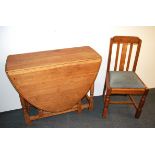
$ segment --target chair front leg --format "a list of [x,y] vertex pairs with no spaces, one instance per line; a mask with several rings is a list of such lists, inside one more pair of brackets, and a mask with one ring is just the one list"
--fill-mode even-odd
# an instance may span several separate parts
[[104,107],[102,115],[103,118],[106,118],[108,113],[108,107],[110,100],[110,92],[111,91],[107,90],[106,95],[104,97]]
[[142,110],[143,107],[147,96],[149,90],[147,89],[142,96],[140,100],[140,102],[137,110],[135,116],[135,118],[139,118],[141,114]]

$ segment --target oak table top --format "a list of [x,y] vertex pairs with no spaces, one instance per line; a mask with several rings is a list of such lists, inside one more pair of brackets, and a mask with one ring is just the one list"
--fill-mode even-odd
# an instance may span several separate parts
[[23,54],[9,55],[6,62],[6,72],[10,81],[19,94],[26,102],[39,109],[47,112],[56,113],[66,111],[75,107],[87,93],[91,88],[96,78],[101,62],[101,57],[95,50],[88,46],[83,47],[67,48],[63,49],[43,51]]

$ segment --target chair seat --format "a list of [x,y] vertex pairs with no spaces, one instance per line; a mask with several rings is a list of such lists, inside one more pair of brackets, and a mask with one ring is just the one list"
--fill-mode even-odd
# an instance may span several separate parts
[[110,87],[113,88],[145,88],[144,84],[141,81],[136,74],[137,73],[135,73],[131,71],[110,71]]

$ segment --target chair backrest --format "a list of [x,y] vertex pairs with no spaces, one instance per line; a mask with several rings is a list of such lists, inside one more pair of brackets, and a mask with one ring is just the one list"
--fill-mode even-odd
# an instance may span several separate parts
[[135,71],[136,69],[138,59],[140,51],[141,46],[141,42],[142,42],[140,38],[133,36],[113,36],[115,37],[111,38],[110,43],[109,53],[108,62],[107,71],[111,70],[110,69],[112,53],[114,52],[113,46],[116,44],[115,55],[115,59],[114,66],[112,70],[117,71],[129,71],[129,66],[131,65],[130,63],[131,57],[133,53],[133,47],[134,45],[135,52],[135,56],[133,61],[133,65],[134,66],[130,67],[132,71]]

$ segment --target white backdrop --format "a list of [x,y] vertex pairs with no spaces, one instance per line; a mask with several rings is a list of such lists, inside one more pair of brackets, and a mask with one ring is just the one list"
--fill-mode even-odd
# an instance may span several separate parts
[[[45,1],[37,0],[28,0],[24,1],[18,0],[10,1],[12,0],[4,0],[0,5],[0,25],[11,25],[9,26],[1,26],[0,29],[0,112],[21,108],[18,95],[7,78],[5,72],[5,63],[7,55],[11,54],[45,50],[62,48],[79,46],[88,45],[94,48],[103,58],[102,64],[97,78],[95,82],[95,95],[101,95],[103,89],[109,44],[110,37],[116,35],[138,35],[143,41],[143,43],[137,71],[142,77],[143,80],[147,83],[149,87],[155,87],[155,73],[153,72],[155,64],[154,59],[155,43],[154,45],[155,35],[155,27],[137,27],[125,28],[113,27],[120,25],[141,25],[152,24],[154,17],[154,12],[153,14],[154,7],[153,2],[138,1],[132,0],[128,4],[123,0],[116,0],[118,1],[109,0],[106,2],[103,0],[43,0]],[[148,6],[149,3],[149,9],[145,11],[144,7]]]
[[41,50],[57,49],[69,47],[74,47],[88,45],[94,48],[102,57],[102,64],[99,73],[95,82],[95,96],[103,95],[102,94],[104,84],[106,67],[108,54],[109,44],[110,37],[116,35],[136,35],[142,38],[143,42],[138,66],[137,71],[145,82],[146,82],[149,87],[155,87],[155,81],[154,83],[155,73],[151,71],[155,65],[154,59],[154,55],[155,44],[154,46],[155,27],[115,27],[105,26],[101,28],[97,29],[83,27],[79,27],[70,29],[58,28],[50,26],[11,26],[8,27],[4,26],[0,28],[0,41],[1,39],[0,46],[0,84],[1,88],[0,99],[0,112],[15,109],[21,108],[17,92],[15,91],[13,87],[10,83],[5,73],[5,63],[7,56],[11,54],[40,51]]
[[85,46],[86,45],[90,46],[96,50],[102,57],[102,64],[99,73],[95,82],[95,96],[103,95],[102,94],[104,84],[105,76],[107,61],[109,46],[109,41],[111,36],[118,35],[136,35],[140,37],[143,41],[140,58],[139,57],[139,62],[138,66],[137,71],[149,87],[155,87],[155,83],[154,79],[155,77],[155,73],[151,71],[155,68],[152,67],[155,66],[154,57],[155,56],[154,51],[155,47],[154,43],[155,31],[155,27],[113,27],[107,26],[95,28],[89,27],[83,26],[85,27],[73,27],[72,29],[48,26],[1,26],[0,29],[0,63],[0,87],[2,88],[0,94],[0,112],[5,111],[21,108],[19,100],[18,95],[9,81],[5,73],[5,62],[8,55],[13,54],[29,52],[33,52],[42,50],[57,49],[69,47]]

